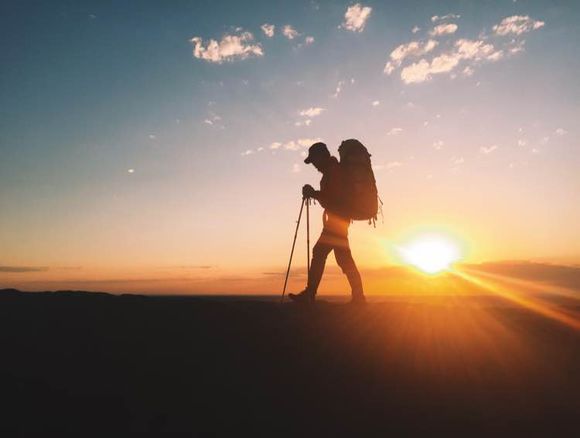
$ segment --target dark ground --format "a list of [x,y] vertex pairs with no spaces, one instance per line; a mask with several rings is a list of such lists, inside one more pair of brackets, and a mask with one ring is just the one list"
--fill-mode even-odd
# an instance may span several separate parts
[[580,332],[493,297],[393,298],[361,308],[322,302],[311,309],[256,300],[193,298],[165,298],[68,292],[50,293],[26,293],[0,290],[0,377],[2,410],[0,437],[31,436],[200,436],[283,435],[306,436],[498,435],[571,436],[578,433],[580,425]]

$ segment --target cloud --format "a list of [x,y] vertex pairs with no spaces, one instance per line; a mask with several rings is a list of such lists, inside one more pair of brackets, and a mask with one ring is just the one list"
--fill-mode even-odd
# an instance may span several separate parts
[[434,149],[439,150],[443,147],[444,143],[442,140],[438,140],[433,143],[433,145]]
[[[440,45],[433,39],[425,42],[419,41],[412,41],[400,45],[392,51],[384,68],[384,73],[389,75],[401,67],[400,76],[403,82],[407,84],[421,83],[431,80],[435,74],[449,73],[450,78],[455,78],[459,75],[466,77],[472,76],[479,65],[498,61],[524,51],[525,41],[521,38],[500,39],[496,38],[492,40],[489,36],[506,35],[518,36],[526,32],[543,27],[543,22],[531,19],[527,16],[511,16],[503,19],[500,24],[493,27],[494,35],[489,35],[482,31],[477,39],[464,38],[456,40],[453,44],[449,42],[444,45]],[[456,24],[444,22],[436,25],[430,33],[432,37],[455,33],[458,28]],[[433,16],[431,20],[436,23],[445,20],[460,18],[454,14],[449,14],[445,16]]]
[[337,84],[335,91],[335,92],[332,96],[332,97],[337,98],[341,92],[343,87],[345,83],[345,81],[340,80]]
[[393,162],[388,162],[385,166],[386,169],[390,169],[400,167],[403,165],[401,162],[397,161],[391,161]]
[[511,54],[516,54],[525,50],[525,40],[512,40],[506,45],[505,49]]
[[[459,65],[461,61],[470,61],[477,62],[486,61],[493,62],[503,58],[503,51],[495,49],[493,45],[482,40],[461,39],[456,41],[452,50],[435,57],[430,62],[425,59],[423,59],[406,67],[401,70],[401,78],[405,84],[420,83],[430,80],[434,74],[439,74],[451,72]],[[474,73],[471,66],[468,70],[464,69],[464,73],[469,76]]]
[[247,156],[255,153],[254,152],[254,151],[250,149],[248,149],[241,153],[242,156]]
[[414,34],[420,31],[421,29],[421,28],[415,25],[411,30],[412,33]]
[[292,168],[292,172],[295,173],[299,173],[301,171],[301,167],[298,163],[294,163]]
[[531,19],[529,16],[522,16],[514,15],[503,19],[499,24],[493,26],[493,30],[497,35],[504,36],[512,34],[515,35],[521,35],[530,31],[539,29],[545,25],[545,22]]
[[263,56],[264,53],[260,44],[253,42],[254,38],[251,32],[242,32],[236,35],[224,35],[219,42],[211,38],[205,47],[201,37],[195,37],[190,40],[194,45],[193,56],[199,59],[209,62],[221,64],[225,61],[243,60],[252,57],[256,57]]
[[569,132],[562,128],[558,128],[555,130],[555,134],[558,136],[563,136],[567,134]]
[[461,16],[457,14],[449,14],[442,16],[438,16],[436,15],[431,17],[431,21],[433,22],[444,21],[450,19],[459,19]]
[[380,101],[379,100],[375,100],[371,102],[371,105],[374,107],[376,107],[380,105]]
[[130,174],[131,174],[135,173],[135,169],[131,168],[130,168],[126,171]]
[[423,82],[431,78],[430,73],[430,64],[424,59],[420,61],[404,68],[401,72],[401,78],[406,84],[417,83]]
[[364,30],[366,23],[370,16],[373,8],[366,6],[362,6],[359,2],[347,8],[344,18],[344,22],[342,23],[342,27],[347,30],[355,32],[361,32]]
[[275,30],[275,26],[271,24],[266,24],[268,23],[261,25],[261,29],[265,35],[269,38],[273,37],[274,35]]
[[430,69],[430,73],[435,74],[450,72],[459,64],[460,58],[453,54],[442,54],[431,61]]
[[0,273],[16,273],[39,272],[44,272],[49,270],[49,268],[47,267],[20,266],[19,266],[0,266]]
[[494,46],[489,43],[485,43],[485,41],[481,40],[459,39],[455,44],[455,48],[457,53],[461,58],[465,59],[469,59],[480,60],[493,56],[494,50]]
[[314,37],[311,36],[307,36],[304,41],[305,45],[309,45],[313,44],[315,40]]
[[299,115],[301,116],[310,118],[318,116],[326,109],[319,107],[311,107],[306,109],[299,111]]
[[223,119],[219,115],[212,111],[210,111],[209,114],[208,118],[204,119],[203,123],[208,125],[210,126],[214,126],[220,128],[224,128],[223,124],[218,123]]
[[321,141],[321,138],[313,138],[315,139],[307,138],[301,138],[296,140],[292,140],[281,144],[281,147],[286,150],[297,151],[310,147],[314,143]]
[[404,164],[398,161],[393,161],[385,164],[381,164],[373,165],[372,167],[374,171],[380,171],[384,169],[389,170],[399,167],[400,167]]
[[403,128],[397,127],[393,127],[395,128],[391,128],[387,133],[388,136],[394,136],[398,135],[403,132]]
[[284,25],[282,29],[282,33],[287,39],[292,40],[296,38],[296,37],[300,35],[291,25]]
[[424,55],[433,50],[438,44],[438,42],[434,40],[429,40],[423,43],[419,41],[412,41],[408,43],[400,45],[393,50],[390,55],[390,59],[385,66],[384,73],[390,75],[396,68],[400,67],[404,60],[409,57],[419,57]]
[[467,66],[463,69],[462,73],[466,76],[469,77],[473,75],[474,74],[474,70],[471,66]]
[[257,149],[257,151],[268,149],[275,151],[281,149],[293,151],[302,151],[306,148],[310,147],[314,143],[322,141],[321,138],[299,138],[299,139],[282,142],[273,142],[266,148],[262,147]]
[[295,126],[299,127],[302,126],[310,126],[312,122],[312,120],[310,119],[305,119],[307,120],[299,121],[295,122]]
[[431,32],[430,33],[431,36],[439,36],[443,35],[452,34],[456,32],[458,28],[457,24],[452,23],[448,23],[450,24],[442,24],[435,26]]
[[452,160],[452,164],[456,166],[463,164],[465,161],[463,157],[458,157],[460,158],[453,158]]
[[480,147],[480,152],[487,155],[498,149],[498,146],[496,145],[491,145],[493,146],[486,147],[484,146]]

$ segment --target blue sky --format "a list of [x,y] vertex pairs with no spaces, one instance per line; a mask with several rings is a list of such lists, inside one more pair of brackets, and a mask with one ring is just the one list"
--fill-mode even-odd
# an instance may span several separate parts
[[[334,150],[343,138],[359,137],[372,151],[379,189],[387,204],[385,227],[373,233],[358,223],[355,233],[369,265],[392,262],[377,258],[384,244],[414,228],[444,225],[478,244],[472,253],[473,260],[580,256],[580,244],[575,225],[580,218],[578,151],[580,12],[578,2],[498,1],[312,2],[78,2],[3,2],[1,13],[2,68],[0,72],[0,265],[103,266],[207,265],[252,268],[283,264],[302,183],[316,184],[320,176],[301,162],[308,143],[321,138]],[[197,44],[206,54],[211,40],[221,43],[226,37],[243,38],[231,56],[213,51],[213,61],[193,52]],[[271,38],[261,27],[266,24],[275,26]],[[252,259],[242,256],[253,247]],[[235,54],[246,47],[249,56]]]

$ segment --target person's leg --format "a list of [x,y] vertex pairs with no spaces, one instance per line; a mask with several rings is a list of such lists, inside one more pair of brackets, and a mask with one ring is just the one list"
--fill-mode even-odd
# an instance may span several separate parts
[[307,290],[314,295],[316,295],[324,270],[327,257],[332,249],[332,247],[328,241],[328,237],[323,232],[315,245],[314,245],[312,253],[312,259],[309,273],[308,274],[308,281]]
[[335,247],[334,250],[335,256],[337,263],[347,277],[351,288],[352,298],[355,299],[364,299],[364,295],[361,276],[357,268],[348,244],[348,239],[345,244]]
[[299,302],[310,303],[314,301],[321,278],[324,270],[327,257],[332,249],[332,246],[329,241],[327,234],[323,231],[313,249],[313,254],[309,272],[308,275],[308,283],[305,290],[297,294],[290,293],[289,296],[292,301]]

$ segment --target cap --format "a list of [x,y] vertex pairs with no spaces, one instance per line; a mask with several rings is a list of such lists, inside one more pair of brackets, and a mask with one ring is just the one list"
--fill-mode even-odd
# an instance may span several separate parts
[[330,153],[327,148],[326,144],[325,144],[321,142],[317,142],[310,146],[307,158],[303,162],[307,164],[311,163],[313,158],[317,157],[330,156]]

